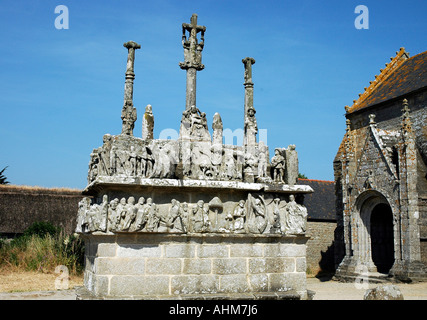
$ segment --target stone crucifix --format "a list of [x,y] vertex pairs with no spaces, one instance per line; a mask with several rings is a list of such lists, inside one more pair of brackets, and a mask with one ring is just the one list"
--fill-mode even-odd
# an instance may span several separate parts
[[130,41],[123,44],[124,47],[128,49],[127,65],[125,77],[124,103],[121,114],[122,122],[122,134],[129,135],[133,135],[134,124],[137,118],[136,108],[133,107],[133,84],[135,77],[134,68],[135,54],[135,50],[141,48],[141,46],[135,42]]
[[256,111],[253,105],[253,87],[254,85],[252,81],[252,66],[255,62],[254,58],[247,57],[242,60],[245,68],[244,77],[245,94],[244,103],[244,146],[252,145],[256,145],[256,135],[258,131],[256,121],[255,115]]
[[[196,106],[196,72],[204,69],[204,66],[201,62],[202,56],[202,52],[204,45],[204,34],[206,30],[205,26],[197,25],[197,14],[193,14],[190,21],[190,24],[184,23],[182,25],[182,42],[184,50],[184,62],[180,62],[179,65],[183,70],[187,70],[186,97],[186,110],[190,109],[192,106]],[[196,35],[200,32],[201,36],[201,40],[199,43]],[[185,36],[187,31],[189,33],[189,37]]]

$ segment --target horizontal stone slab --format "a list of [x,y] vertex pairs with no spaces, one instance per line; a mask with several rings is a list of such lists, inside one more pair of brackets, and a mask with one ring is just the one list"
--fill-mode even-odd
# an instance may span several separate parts
[[313,193],[314,191],[309,185],[293,185],[281,184],[259,183],[249,183],[237,181],[226,181],[204,180],[190,180],[168,179],[151,179],[125,176],[121,177],[122,176],[100,176],[83,190],[83,195],[90,195],[103,189],[109,187],[119,187],[124,186],[127,188],[134,186],[142,186],[154,188],[173,188],[218,189],[225,189],[247,191],[255,192],[259,191],[281,193]]
[[224,244],[230,243],[237,244],[257,244],[268,243],[277,245],[284,244],[305,244],[310,237],[303,235],[273,234],[259,234],[247,233],[243,234],[231,233],[172,233],[138,232],[118,232],[114,233],[94,232],[90,234],[82,234],[79,236],[83,239],[90,240],[93,244],[105,242],[108,238],[108,242],[113,242],[119,244],[125,244],[132,248],[132,244],[141,245],[156,245],[165,242],[188,243],[203,244],[201,243]]
[[[208,301],[217,300],[299,300],[304,299],[302,295],[294,290],[289,290],[285,292],[254,292],[222,293],[207,293],[187,294],[165,295],[130,295],[125,297],[121,297],[122,300],[210,300]],[[118,297],[104,296],[97,296],[83,287],[76,287],[76,295],[77,300],[104,300],[113,299],[117,301]]]

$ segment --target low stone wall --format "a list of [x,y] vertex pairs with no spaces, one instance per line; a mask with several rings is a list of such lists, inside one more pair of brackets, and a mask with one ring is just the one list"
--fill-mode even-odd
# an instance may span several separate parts
[[35,222],[43,221],[52,223],[54,226],[62,227],[67,234],[73,233],[76,227],[76,220],[79,201],[83,198],[80,190],[61,188],[47,188],[23,186],[3,185],[0,188],[0,235],[13,235],[22,233]]
[[177,297],[185,299],[222,297],[233,299],[237,297],[248,299],[266,298],[275,299],[307,299],[306,280],[306,236],[253,235],[194,234],[192,235],[135,233],[133,234],[100,235],[85,235],[86,249],[85,284],[86,293],[94,298],[148,299]]

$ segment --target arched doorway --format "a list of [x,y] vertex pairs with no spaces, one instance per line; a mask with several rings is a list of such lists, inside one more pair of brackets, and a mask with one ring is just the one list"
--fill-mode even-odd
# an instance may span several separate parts
[[393,214],[392,209],[386,197],[381,193],[375,190],[367,190],[358,196],[354,205],[352,214],[354,218],[351,225],[352,229],[351,246],[353,258],[352,258],[354,265],[366,267],[369,272],[389,273],[394,263],[395,255],[395,245],[394,241],[395,233]]
[[394,247],[393,224],[393,215],[390,206],[385,203],[378,203],[372,210],[370,217],[370,225],[371,247],[372,260],[377,268],[377,271],[381,273],[388,273],[393,265],[395,257],[394,256]]

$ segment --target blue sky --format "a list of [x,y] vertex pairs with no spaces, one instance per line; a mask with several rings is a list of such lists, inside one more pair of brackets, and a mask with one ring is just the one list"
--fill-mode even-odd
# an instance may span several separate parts
[[[202,61],[206,68],[197,75],[197,107],[206,113],[210,124],[215,112],[220,112],[225,128],[232,130],[242,128],[244,95],[242,58],[249,56],[257,60],[253,67],[254,101],[259,129],[267,129],[267,141],[272,156],[274,148],[295,144],[299,155],[300,172],[312,179],[333,180],[333,160],[345,130],[344,106],[351,104],[400,47],[405,47],[411,56],[426,50],[427,1],[344,0],[258,1],[142,1],[124,0],[100,1],[0,0],[0,170],[7,165],[6,175],[12,184],[78,188],[85,188],[90,152],[102,144],[102,137],[105,133],[120,134],[127,52],[122,43],[131,40],[141,43],[142,48],[136,52],[134,96],[134,104],[139,112],[133,135],[141,137],[141,122],[146,104],[152,104],[155,118],[155,139],[166,128],[178,131],[182,112],[185,108],[185,73],[177,64],[184,59],[181,38],[181,23],[190,21],[191,14],[198,13],[198,23],[207,27]],[[354,22],[358,14],[354,12],[357,5],[365,5],[369,10],[369,29],[356,30]],[[55,8],[63,4],[69,9],[69,29],[55,29]]]

